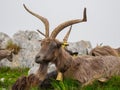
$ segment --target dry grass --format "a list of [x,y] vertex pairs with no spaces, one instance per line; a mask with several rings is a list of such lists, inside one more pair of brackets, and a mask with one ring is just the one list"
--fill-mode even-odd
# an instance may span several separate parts
[[13,51],[14,54],[18,54],[19,50],[20,52],[21,47],[14,43],[12,43],[14,42],[10,40],[7,42],[6,49],[10,50],[14,50]]

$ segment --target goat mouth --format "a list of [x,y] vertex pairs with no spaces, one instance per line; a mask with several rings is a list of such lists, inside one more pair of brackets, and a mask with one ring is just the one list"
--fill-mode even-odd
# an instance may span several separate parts
[[8,59],[11,63],[13,60],[11,59],[12,60]]
[[35,60],[36,63],[40,64],[45,63],[43,61]]
[[35,60],[36,63],[41,64],[48,64],[50,62],[43,60]]

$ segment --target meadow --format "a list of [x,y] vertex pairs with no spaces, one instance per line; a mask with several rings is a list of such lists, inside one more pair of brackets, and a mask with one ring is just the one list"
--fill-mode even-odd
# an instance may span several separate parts
[[[81,88],[81,86],[77,81],[70,79],[66,79],[63,81],[59,81],[59,82],[55,80],[52,80],[51,84],[53,85],[51,86],[55,88],[55,90],[120,90],[120,76],[115,76],[111,78],[111,79],[104,83],[102,83],[98,81],[96,81],[91,85],[86,86]],[[0,68],[0,90],[10,90],[12,85],[13,85],[13,84],[20,76],[27,75],[28,73],[29,68],[15,68],[11,69],[7,67],[4,67]],[[37,87],[35,88],[31,88],[31,90],[38,90]],[[54,90],[52,89],[46,89],[49,90]]]

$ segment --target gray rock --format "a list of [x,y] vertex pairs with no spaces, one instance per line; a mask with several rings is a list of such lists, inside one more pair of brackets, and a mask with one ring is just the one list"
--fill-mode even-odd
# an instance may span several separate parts
[[33,65],[28,72],[28,75],[32,74],[36,74],[38,69],[39,69],[39,65],[37,64],[35,65]]
[[[30,69],[28,72],[28,75],[32,74],[36,74],[38,69],[39,69],[39,65],[37,64],[35,65],[31,68]],[[56,69],[55,65],[50,63],[48,67],[48,71],[47,72],[49,73],[55,70],[56,70]]]
[[82,54],[86,55],[89,51],[90,50],[92,49],[91,43],[88,41],[80,40],[82,41],[74,42],[70,42],[68,48],[67,46],[68,50],[70,50],[74,52],[78,52],[79,55],[84,55]]
[[8,35],[2,32],[0,32],[0,48],[4,49],[5,47],[6,49],[6,45],[9,40],[12,40]]
[[35,55],[37,54],[39,49],[40,49],[40,42],[37,40],[41,40],[40,36],[37,32],[33,31],[20,31],[14,34],[12,39],[7,35],[3,33],[0,33],[0,41],[1,45],[0,43],[1,48],[5,48],[8,41],[8,40],[12,40],[13,42],[14,43],[21,47],[21,48],[20,52],[16,55],[14,55],[13,60],[13,62],[10,62],[6,60],[2,60],[0,63],[0,66],[16,67],[29,67],[29,68],[33,66],[35,64],[34,60],[35,62],[34,58],[35,60]]
[[[13,60],[13,62],[9,62],[8,60],[3,60],[0,62],[0,66],[18,67],[27,67],[31,68],[29,72],[28,73],[28,74],[35,73],[36,73],[36,72],[38,69],[39,65],[35,63],[35,57],[37,53],[38,53],[40,48],[40,44],[39,40],[41,40],[40,36],[37,32],[33,31],[29,31],[25,30],[27,31],[20,31],[14,34],[12,39],[7,35],[3,33],[0,33],[0,46],[1,48],[5,48],[5,46],[8,40],[11,40],[19,46],[21,47],[21,48],[20,52],[16,55],[14,55]],[[82,54],[87,54],[88,52],[92,47],[89,41],[85,41],[81,40],[83,41],[74,42],[70,42],[68,48],[67,46],[68,50],[70,50],[74,52],[78,52],[80,56]],[[50,72],[56,69],[54,64],[51,65],[50,63],[49,67],[48,72]]]
[[[9,40],[12,40],[7,34],[0,32],[0,49],[5,49],[7,44]],[[11,66],[11,62],[9,62],[6,58],[0,61],[0,68],[2,66],[6,66],[10,67]]]
[[35,62],[34,58],[35,60],[35,55],[37,54],[39,49],[40,49],[40,44],[39,40],[41,40],[40,36],[37,32],[33,31],[20,31],[16,33],[13,35],[13,42],[14,42],[19,46],[21,47],[20,53],[19,51],[17,58],[16,56],[16,61],[18,62],[18,66],[23,67],[31,67],[35,64],[34,60]]

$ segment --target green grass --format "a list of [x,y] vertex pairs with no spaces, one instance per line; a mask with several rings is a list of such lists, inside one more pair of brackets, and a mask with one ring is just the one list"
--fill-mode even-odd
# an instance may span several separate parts
[[[63,81],[59,81],[59,82],[55,80],[51,80],[53,81],[51,83],[54,88],[54,89],[55,90],[120,90],[120,76],[115,76],[111,78],[111,79],[104,83],[98,82],[100,81],[96,81],[91,85],[86,86],[82,88],[81,89],[81,85],[76,81],[71,79],[66,79]],[[0,90],[10,90],[10,89],[13,84],[18,78],[24,75],[28,76],[27,75],[27,73],[29,69],[28,68],[24,68],[20,69],[22,68],[17,68],[11,69],[7,67],[3,67],[5,68],[0,68]],[[31,90],[37,90],[37,86],[36,88],[31,88]],[[46,89],[49,90],[53,90],[53,89]],[[4,79],[3,81],[1,80]]]
[[[4,87],[5,90],[9,90],[13,84],[14,82],[15,84],[15,82],[18,78],[19,77],[23,75],[27,75],[27,73],[29,69],[28,68],[20,69],[22,68],[17,68],[11,69],[8,67],[3,67],[1,68],[0,66],[0,90],[2,90]],[[1,80],[4,79],[3,81]]]
[[111,79],[104,83],[98,82],[100,81],[96,81],[91,85],[89,85],[83,88],[82,90],[120,90],[120,76],[115,76],[111,78]]
[[58,82],[54,80],[53,79],[52,85],[55,89],[56,90],[120,90],[120,76],[115,76],[113,77],[109,80],[108,81],[103,83],[98,81],[93,82],[93,84],[92,85],[88,85],[84,87],[81,88],[81,85],[76,81],[71,79],[67,79],[61,82],[62,81]]
[[62,81],[51,80],[53,81],[51,82],[52,86],[56,89],[54,90],[78,90],[79,87],[80,89],[81,84],[80,86],[80,82],[79,84],[76,80],[68,79],[68,78]]

